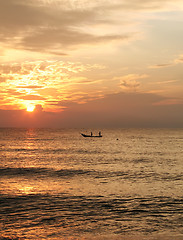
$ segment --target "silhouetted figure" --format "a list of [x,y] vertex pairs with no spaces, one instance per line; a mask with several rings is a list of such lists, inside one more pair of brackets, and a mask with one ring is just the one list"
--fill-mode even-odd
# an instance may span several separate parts
[[99,136],[101,136],[101,131],[99,131]]
[[91,131],[91,136],[93,136],[93,133]]

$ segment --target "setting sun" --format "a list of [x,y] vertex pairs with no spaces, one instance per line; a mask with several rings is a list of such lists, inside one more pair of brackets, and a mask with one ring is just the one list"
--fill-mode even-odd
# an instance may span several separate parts
[[29,107],[28,105],[26,111],[31,112],[33,112],[35,108],[35,106],[31,105]]

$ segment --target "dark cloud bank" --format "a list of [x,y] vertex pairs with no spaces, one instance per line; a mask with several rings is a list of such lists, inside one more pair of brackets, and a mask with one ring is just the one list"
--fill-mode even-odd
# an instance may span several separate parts
[[89,102],[85,104],[74,104],[72,105],[62,112],[56,113],[45,112],[40,105],[34,113],[28,113],[22,110],[13,111],[7,110],[0,110],[0,127],[37,127],[76,128],[98,127],[102,128],[111,127],[173,127],[183,127],[183,104],[165,105],[156,105],[156,103],[165,99],[154,94],[130,94],[120,93],[106,96],[105,98]]
[[66,2],[62,1],[54,4],[47,4],[42,1],[36,1],[32,0],[28,1],[18,0],[7,0],[5,1],[0,1],[0,42],[15,48],[40,52],[47,52],[57,54],[66,55],[61,50],[72,49],[84,44],[93,44],[106,42],[114,40],[126,40],[132,37],[127,34],[121,35],[116,34],[112,35],[97,35],[79,30],[78,26],[89,26],[96,23],[108,24],[110,21],[106,19],[106,14],[102,13],[104,9],[97,8],[93,9],[65,8]]

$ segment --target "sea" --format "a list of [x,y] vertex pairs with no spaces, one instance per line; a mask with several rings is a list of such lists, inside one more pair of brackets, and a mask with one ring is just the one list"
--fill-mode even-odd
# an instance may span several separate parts
[[[38,129],[0,128],[0,240],[34,239],[89,240],[183,240],[183,129],[70,129]],[[95,136],[101,131],[103,138],[83,138],[80,133],[90,134],[91,130]]]

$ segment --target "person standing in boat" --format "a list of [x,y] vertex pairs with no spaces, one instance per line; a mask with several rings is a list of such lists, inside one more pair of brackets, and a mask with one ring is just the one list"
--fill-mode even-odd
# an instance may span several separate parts
[[101,131],[99,131],[99,136],[101,136]]
[[91,136],[93,136],[93,133],[91,131]]

